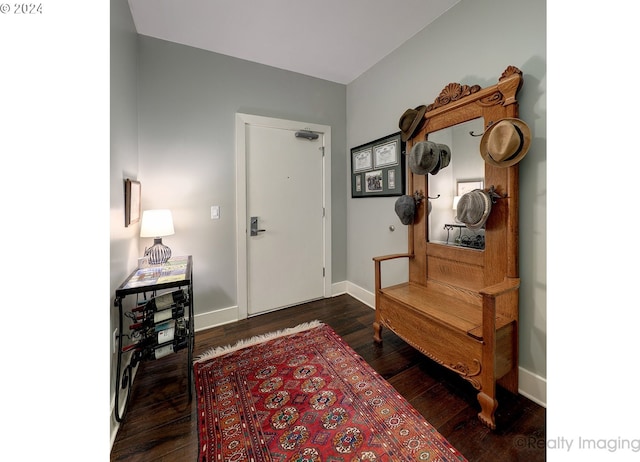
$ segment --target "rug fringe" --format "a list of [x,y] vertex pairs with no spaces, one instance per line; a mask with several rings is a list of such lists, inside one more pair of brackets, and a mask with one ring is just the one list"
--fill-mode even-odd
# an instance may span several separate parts
[[324,323],[318,320],[303,323],[293,327],[287,328],[241,340],[232,346],[230,345],[225,346],[213,347],[196,357],[193,361],[194,364],[200,362],[210,359],[244,348],[268,341],[276,338],[301,332],[324,325]]

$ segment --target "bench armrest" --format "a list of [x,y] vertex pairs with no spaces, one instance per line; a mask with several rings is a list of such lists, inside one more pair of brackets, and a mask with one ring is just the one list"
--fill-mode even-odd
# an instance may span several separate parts
[[376,308],[378,305],[378,295],[381,288],[381,262],[383,261],[400,258],[412,258],[415,256],[412,254],[406,253],[404,254],[392,254],[384,256],[374,257],[373,259],[375,267],[374,275],[374,279],[376,302]]
[[415,256],[412,254],[404,253],[406,254],[393,254],[382,256],[377,257],[373,257],[373,261],[377,263],[383,261],[399,258],[412,258]]
[[517,319],[517,313],[510,315],[507,313],[499,313],[497,298],[510,293],[518,289],[520,285],[520,279],[507,277],[501,282],[487,287],[478,292],[482,295],[482,332],[483,342],[490,347],[483,350],[483,361],[493,361],[493,356],[496,344],[496,339],[497,315],[506,320]]
[[484,297],[489,297],[494,298],[512,291],[518,289],[520,285],[520,278],[505,278],[502,282],[486,287],[478,292]]

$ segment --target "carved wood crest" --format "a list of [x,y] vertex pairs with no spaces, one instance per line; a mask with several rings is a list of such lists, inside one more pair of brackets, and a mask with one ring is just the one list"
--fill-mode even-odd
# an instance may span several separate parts
[[427,112],[428,112],[470,95],[477,92],[482,88],[478,85],[469,86],[467,85],[462,85],[458,83],[450,83],[442,90],[440,94],[433,103],[427,106]]
[[[441,92],[431,105],[427,106],[426,112],[428,112],[447,105],[460,99],[476,93],[482,89],[482,87],[478,85],[463,85],[459,83],[449,83]],[[522,75],[522,72],[516,66],[508,66],[502,74],[498,81],[506,80],[515,74]],[[486,98],[483,102],[488,105],[493,104],[500,100],[502,95],[498,93]]]

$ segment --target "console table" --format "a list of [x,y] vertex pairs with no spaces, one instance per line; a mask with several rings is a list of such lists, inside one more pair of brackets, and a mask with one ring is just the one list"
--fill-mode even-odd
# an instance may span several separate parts
[[[129,399],[132,382],[132,373],[135,366],[131,364],[132,355],[123,353],[123,340],[125,328],[129,329],[129,325],[125,326],[125,311],[123,307],[124,298],[131,295],[136,295],[138,305],[170,289],[185,288],[188,295],[184,315],[186,323],[187,351],[187,369],[189,402],[192,398],[192,388],[193,374],[192,361],[194,342],[193,289],[192,268],[192,256],[180,256],[170,258],[167,262],[161,265],[152,265],[134,270],[116,290],[114,305],[119,309],[119,329],[117,339],[117,371],[115,387],[115,417],[117,422],[121,422],[125,415]],[[122,414],[120,415],[119,399],[120,389],[126,389],[126,397]],[[126,354],[127,358],[125,366],[123,358]]]

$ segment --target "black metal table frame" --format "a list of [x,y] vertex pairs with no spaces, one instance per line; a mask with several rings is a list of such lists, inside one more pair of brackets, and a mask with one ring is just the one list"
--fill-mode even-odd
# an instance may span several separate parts
[[[132,382],[132,373],[130,361],[123,369],[122,356],[124,319],[123,300],[128,295],[152,293],[153,297],[157,291],[173,288],[188,287],[188,344],[188,359],[187,370],[189,403],[192,399],[193,377],[192,362],[195,338],[194,327],[193,290],[192,256],[188,256],[184,279],[180,280],[161,283],[156,283],[135,287],[125,288],[130,280],[135,276],[139,269],[135,269],[115,291],[115,297],[114,306],[118,307],[119,313],[119,329],[117,338],[118,342],[117,372],[115,384],[115,420],[120,423],[124,418],[128,406]],[[122,415],[120,415],[119,401],[120,389],[125,389],[125,384],[121,383],[126,379],[126,396]]]

